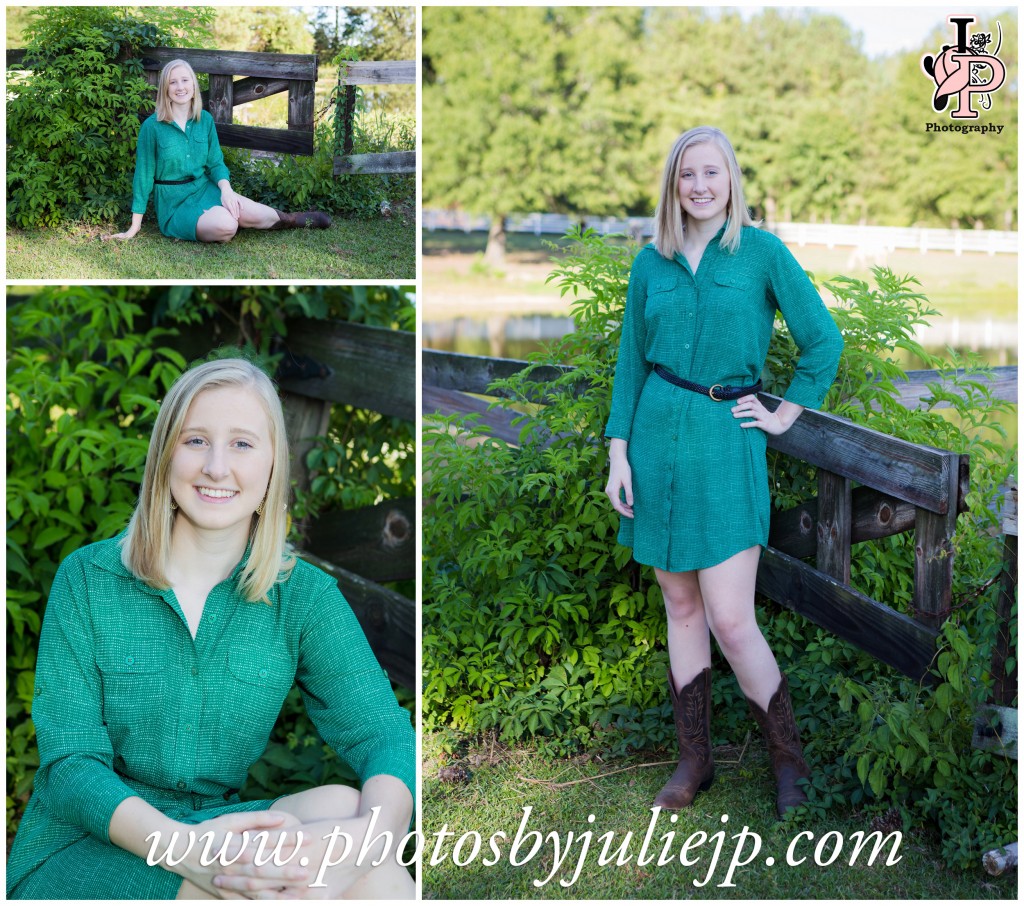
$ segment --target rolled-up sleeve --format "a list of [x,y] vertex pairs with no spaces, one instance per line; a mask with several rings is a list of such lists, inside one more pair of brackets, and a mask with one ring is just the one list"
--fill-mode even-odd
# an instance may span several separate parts
[[770,288],[800,353],[793,377],[784,397],[788,401],[809,408],[820,408],[835,378],[844,344],[843,337],[830,313],[804,271],[788,249],[780,241],[776,246],[770,273]]
[[404,782],[415,800],[415,736],[408,712],[398,704],[386,674],[378,663],[353,612],[335,584],[323,588],[302,632],[296,679],[304,699],[308,714],[323,738],[353,769],[362,782],[378,774],[391,775]]
[[41,762],[33,783],[50,814],[79,826],[108,843],[109,821],[120,802],[136,794],[113,770],[114,749],[103,721],[101,677],[95,661],[92,623],[84,573],[79,557],[72,555],[61,564],[51,589],[40,637],[32,711]]
[[222,180],[230,180],[230,173],[224,161],[223,153],[218,138],[214,121],[211,115],[204,111],[202,117],[207,130],[207,158],[205,169],[210,178],[215,184]]
[[135,174],[133,180],[133,189],[132,212],[136,214],[145,214],[154,186],[156,159],[156,144],[155,121],[151,118],[143,122],[139,130],[137,142]]

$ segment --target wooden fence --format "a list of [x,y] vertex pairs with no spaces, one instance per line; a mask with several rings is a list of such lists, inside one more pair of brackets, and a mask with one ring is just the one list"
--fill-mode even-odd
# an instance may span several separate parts
[[334,157],[334,175],[349,174],[414,174],[416,170],[415,152],[398,151],[352,155],[357,85],[398,84],[416,84],[416,67],[414,61],[395,61],[390,62],[353,62],[346,64],[346,73],[338,81],[346,86],[343,115],[345,132],[341,155]]
[[[142,65],[149,84],[157,86],[160,71],[170,60],[183,59],[198,73],[208,73],[210,88],[202,93],[203,104],[213,117],[221,145],[269,152],[308,155],[314,154],[315,89],[318,76],[318,57],[314,54],[289,54],[179,48],[144,48],[141,52]],[[416,84],[415,61],[350,62],[342,81],[347,87],[345,105],[348,145],[334,163],[334,174],[350,173],[369,174],[393,173],[400,174],[415,173],[415,151],[352,155],[351,137],[355,106],[355,85]],[[233,110],[236,106],[269,97],[284,92],[288,93],[288,128],[283,130],[233,124]],[[26,51],[6,50],[7,68],[24,67]],[[151,105],[139,113],[140,121],[150,115],[155,108]]]
[[[938,627],[950,612],[954,558],[953,538],[958,514],[964,511],[969,478],[968,457],[906,442],[819,411],[807,410],[785,435],[767,437],[769,446],[818,468],[818,495],[798,506],[773,515],[768,546],[761,561],[757,586],[760,593],[799,613],[912,678],[930,683]],[[423,415],[476,412],[491,435],[518,444],[521,428],[511,426],[518,413],[499,408],[488,412],[488,402],[470,394],[487,394],[489,383],[527,368],[527,362],[423,350]],[[853,544],[908,531],[915,533],[912,617],[867,596],[850,585],[850,567]],[[535,369],[533,377],[541,381],[553,379],[561,368]],[[765,406],[773,410],[780,400],[768,394],[759,394]],[[801,561],[814,556],[816,567]]]
[[[211,112],[221,145],[264,151],[304,155],[313,155],[315,90],[318,73],[318,60],[315,54],[288,54],[178,48],[146,48],[140,53],[147,80],[156,87],[161,69],[171,60],[184,59],[196,72],[209,74],[209,90],[202,92],[204,108]],[[283,92],[288,93],[288,129],[233,125],[233,108],[238,105],[266,98]],[[154,111],[151,107],[140,114],[142,120]],[[235,82],[234,76],[243,77]]]

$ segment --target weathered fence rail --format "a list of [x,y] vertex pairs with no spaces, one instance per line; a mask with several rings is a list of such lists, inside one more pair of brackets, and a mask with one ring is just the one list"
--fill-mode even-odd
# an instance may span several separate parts
[[381,61],[377,62],[353,62],[346,64],[346,73],[339,77],[339,82],[346,86],[343,111],[344,127],[344,141],[341,149],[342,153],[334,158],[334,175],[351,174],[414,174],[416,170],[415,151],[394,151],[377,153],[353,154],[354,122],[357,86],[364,85],[399,84],[416,84],[416,65],[414,61]]
[[[769,540],[758,575],[758,592],[807,617],[910,677],[928,682],[938,627],[950,611],[954,560],[953,537],[970,480],[967,456],[903,441],[819,411],[807,410],[785,435],[767,437],[769,446],[818,468],[818,497],[773,516]],[[488,385],[528,367],[528,362],[423,350],[422,414],[476,413],[489,434],[512,443],[519,443],[522,428],[511,423],[521,415],[506,408],[489,409]],[[908,531],[915,533],[914,587],[911,616],[868,597],[849,584],[853,544]],[[565,368],[549,367],[533,370],[534,379],[545,382],[565,372]],[[761,393],[761,399],[770,410],[780,403],[777,397]],[[813,568],[801,559],[815,557]]]

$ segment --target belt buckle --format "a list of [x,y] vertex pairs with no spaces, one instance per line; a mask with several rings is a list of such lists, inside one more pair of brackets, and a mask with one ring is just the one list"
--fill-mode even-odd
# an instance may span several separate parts
[[714,401],[721,401],[725,398],[715,396],[715,389],[724,389],[722,384],[715,384],[710,387],[708,391],[709,397]]

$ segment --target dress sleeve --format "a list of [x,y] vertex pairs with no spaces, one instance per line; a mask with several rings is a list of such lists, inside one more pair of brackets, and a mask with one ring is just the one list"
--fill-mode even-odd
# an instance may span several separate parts
[[398,704],[387,676],[376,660],[353,612],[334,583],[321,590],[318,602],[312,608],[301,638],[297,679],[309,716],[325,741],[349,764],[363,782],[375,775],[386,774],[404,781],[415,801],[415,737],[408,712]]
[[629,440],[635,412],[644,384],[652,367],[645,356],[646,341],[645,311],[647,292],[647,273],[642,263],[643,251],[633,262],[628,287],[612,393],[611,412],[604,432],[606,437]]
[[152,119],[146,119],[140,127],[137,140],[136,163],[133,185],[132,213],[145,214],[148,203],[154,187],[156,160],[156,137]]
[[62,562],[50,591],[40,637],[32,712],[40,760],[33,786],[50,814],[81,827],[104,841],[109,843],[109,822],[121,801],[137,794],[113,771],[114,750],[103,720],[101,679],[94,657],[93,626],[87,597],[85,572],[80,560],[73,555]]
[[776,246],[770,276],[770,289],[800,352],[795,372],[784,397],[788,401],[809,408],[820,407],[837,373],[839,360],[844,344],[842,336],[831,315],[804,271],[785,245],[778,241]]
[[207,128],[208,148],[207,159],[205,167],[210,179],[216,184],[221,180],[230,180],[230,173],[224,161],[223,153],[219,143],[214,120],[208,112],[204,111],[202,116]]

